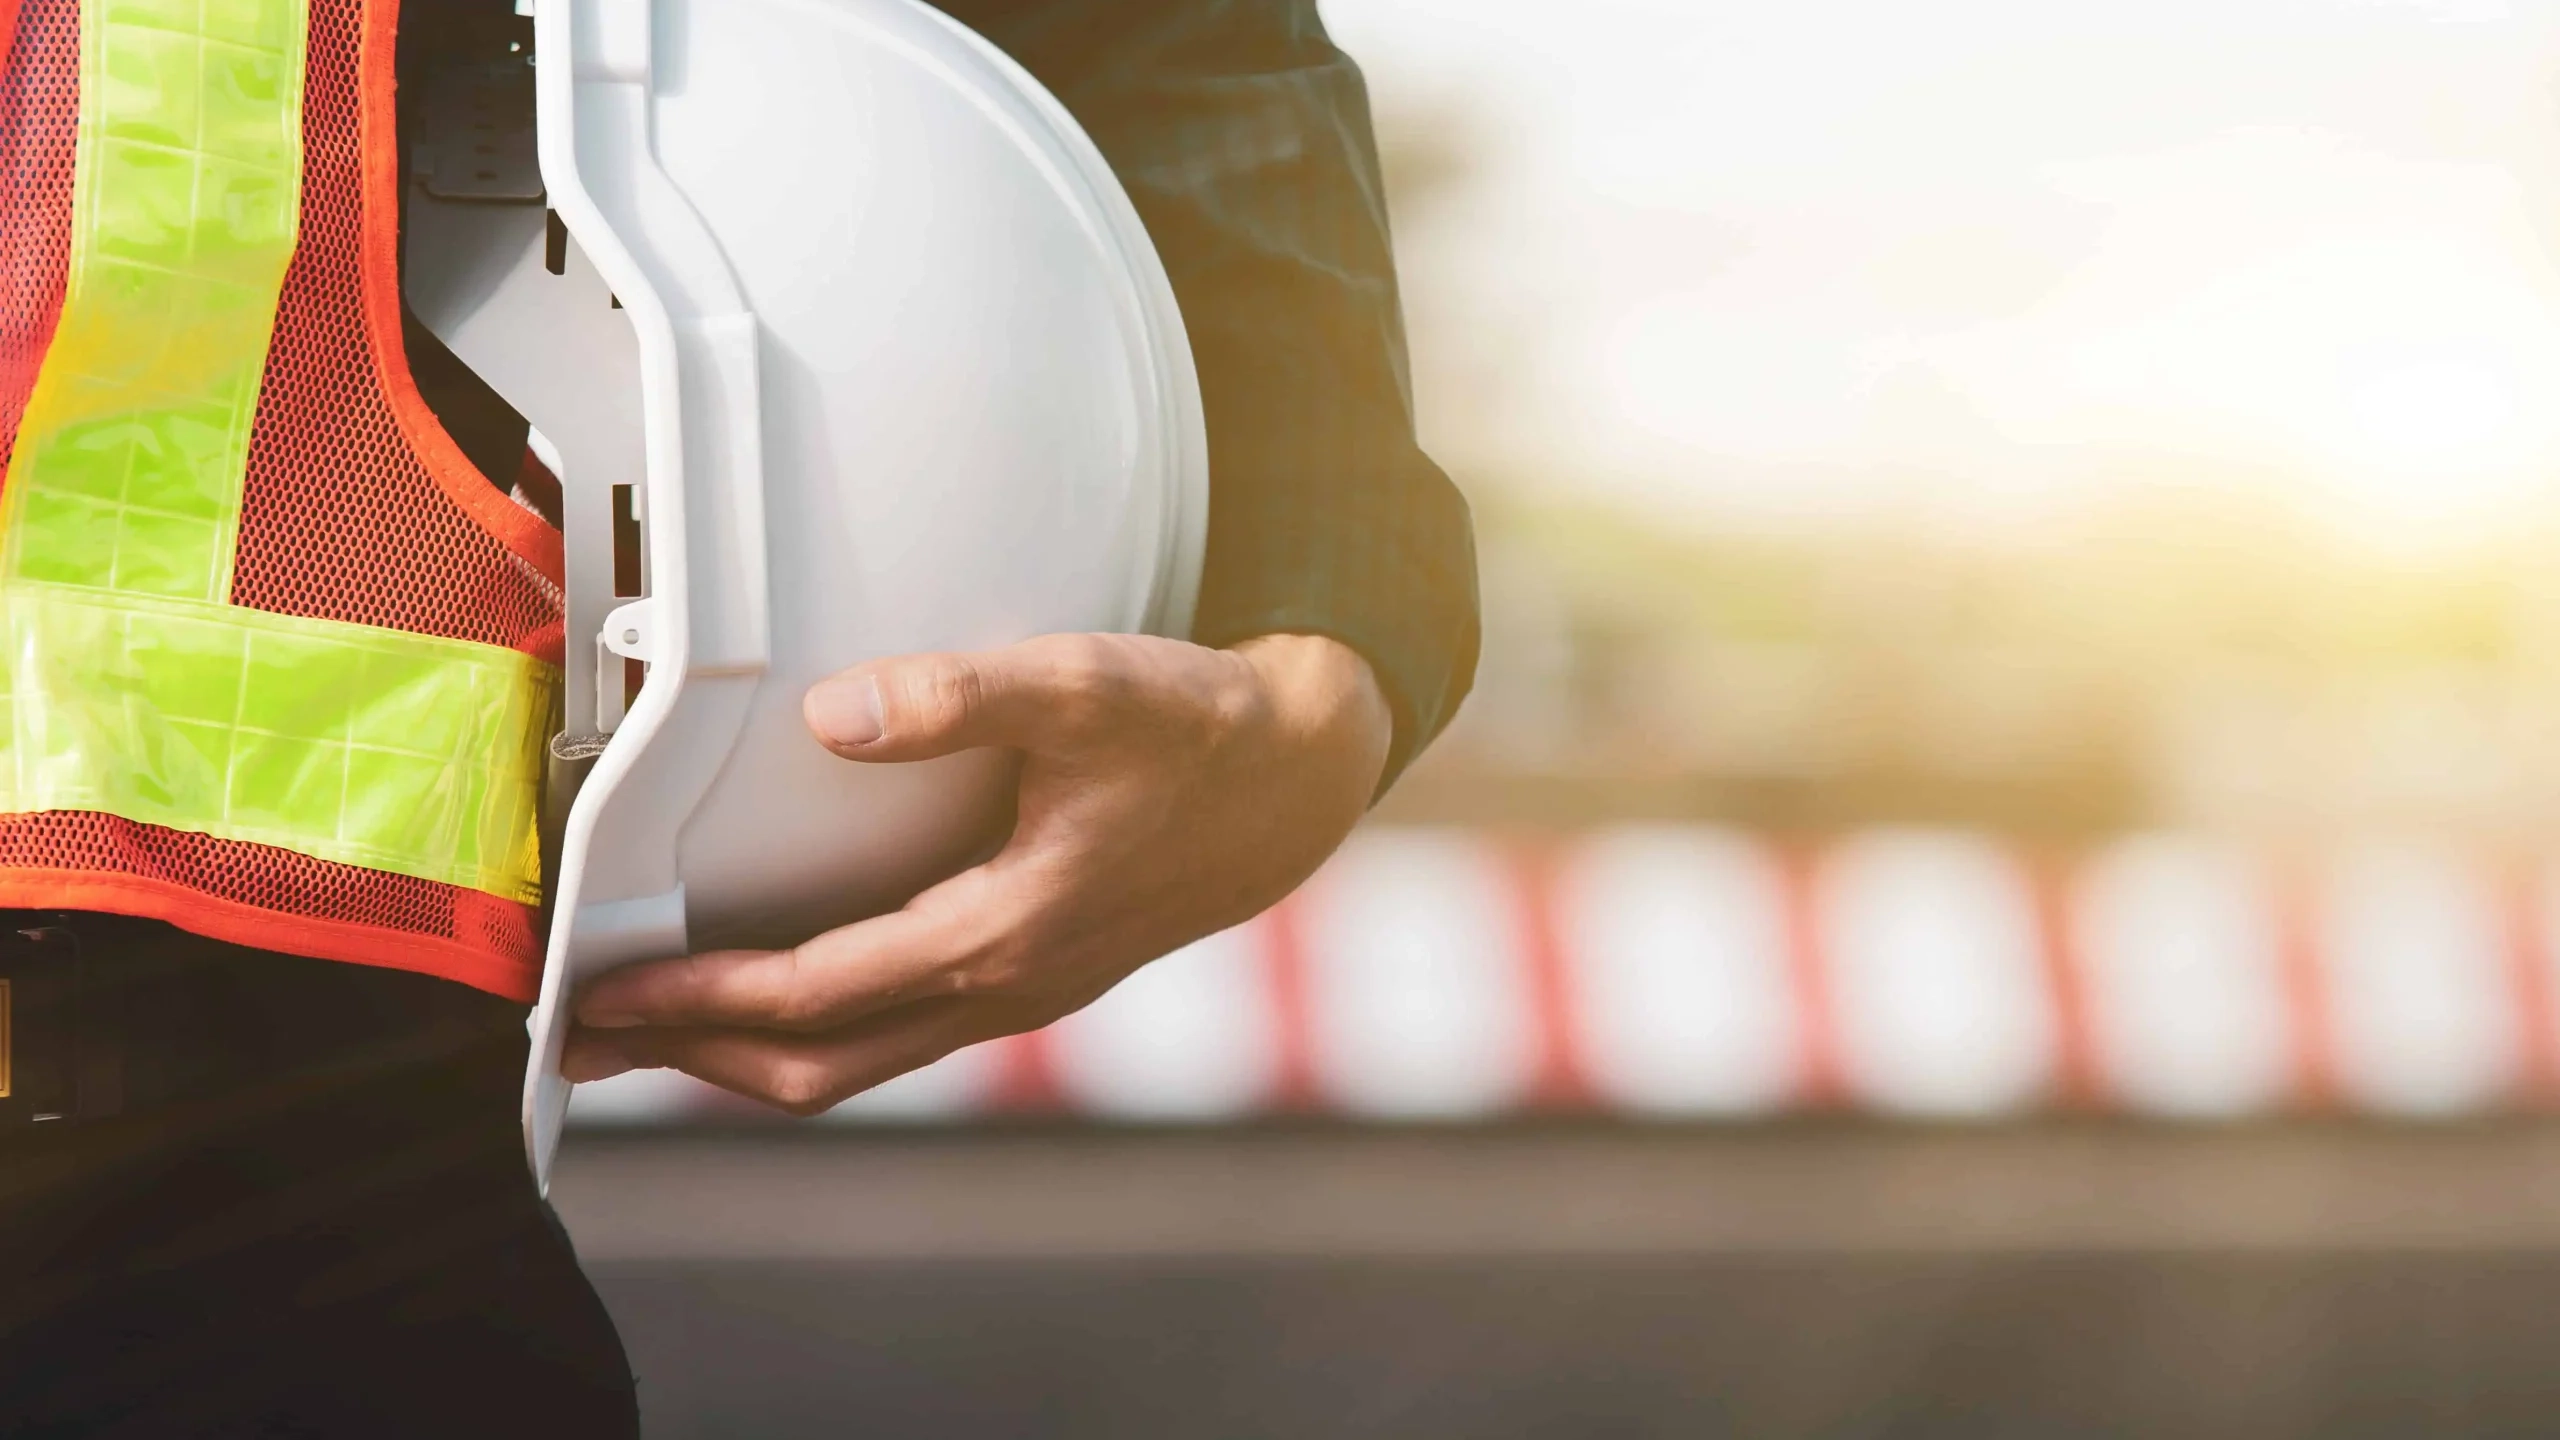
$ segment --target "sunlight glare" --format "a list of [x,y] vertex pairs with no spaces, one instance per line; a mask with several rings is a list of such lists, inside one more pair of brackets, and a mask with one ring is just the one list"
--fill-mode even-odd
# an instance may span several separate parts
[[2402,468],[2421,478],[2494,460],[2516,429],[2519,399],[2513,373],[2486,357],[2451,354],[2402,356],[2349,377],[2349,409],[2361,438],[2372,444],[2372,460]]

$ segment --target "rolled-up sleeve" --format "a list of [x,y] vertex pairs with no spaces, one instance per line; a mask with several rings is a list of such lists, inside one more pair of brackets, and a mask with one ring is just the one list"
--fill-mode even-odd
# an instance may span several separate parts
[[1385,201],[1365,84],[1356,66],[1327,36],[1312,0],[944,0],[941,8],[996,43],[1051,89],[1088,130],[1134,199],[1170,274],[1195,356],[1208,422],[1212,496],[1206,568],[1193,638],[1212,646],[1279,631],[1339,638],[1369,659],[1396,713],[1389,782],[1446,724],[1471,685],[1480,644],[1473,539],[1466,501],[1418,444]]

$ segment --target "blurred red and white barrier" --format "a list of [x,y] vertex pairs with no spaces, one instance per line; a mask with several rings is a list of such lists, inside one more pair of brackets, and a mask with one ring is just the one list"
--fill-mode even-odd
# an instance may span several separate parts
[[[2427,842],[2375,838],[2295,857],[2174,834],[2135,836],[2077,855],[2034,853],[1961,832],[1881,831],[1798,847],[1707,827],[1638,826],[1548,843],[1410,828],[1364,831],[1304,890],[1268,914],[1151,965],[1088,1010],[1040,1033],[976,1047],[849,1102],[830,1117],[847,1122],[944,1122],[992,1115],[1063,1114],[1126,1122],[1217,1123],[1292,1113],[1442,1123],[1577,1111],[1656,1118],[1750,1118],[1829,1109],[1935,1119],[1993,1119],[2061,1108],[2209,1119],[2328,1109],[2402,1117],[2463,1116],[2559,1099],[2560,865],[2546,870]],[[587,1124],[650,1123],[746,1113],[740,1103],[675,1075],[639,1074],[579,1090],[573,1116]]]

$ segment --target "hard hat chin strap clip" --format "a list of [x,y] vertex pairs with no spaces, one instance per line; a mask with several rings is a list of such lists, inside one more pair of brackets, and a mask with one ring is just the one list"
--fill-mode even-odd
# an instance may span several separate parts
[[661,645],[661,624],[656,597],[642,597],[611,610],[596,638],[596,709],[599,730],[608,735],[618,727],[627,709],[629,661],[645,665],[656,663]]

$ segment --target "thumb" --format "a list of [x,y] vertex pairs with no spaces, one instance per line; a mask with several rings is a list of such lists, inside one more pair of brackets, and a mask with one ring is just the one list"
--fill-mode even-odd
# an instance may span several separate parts
[[987,652],[917,654],[868,662],[816,683],[804,696],[804,719],[816,737],[839,755],[863,761],[913,761],[980,747],[1034,748],[1054,727],[1053,701],[1062,682],[1051,665],[1029,646],[1015,646]]

